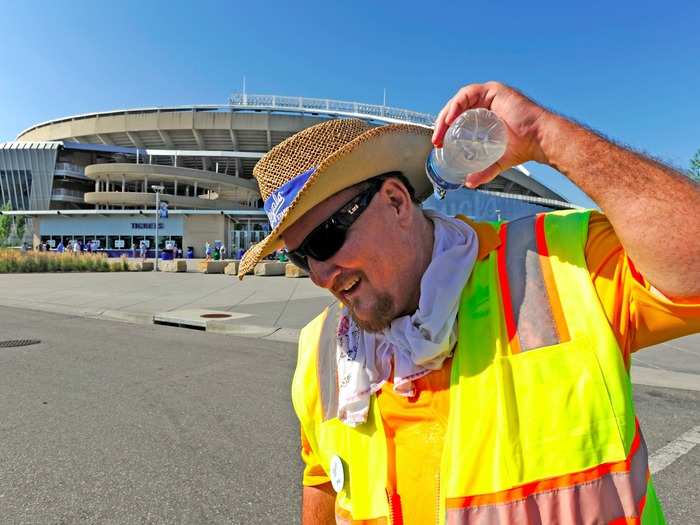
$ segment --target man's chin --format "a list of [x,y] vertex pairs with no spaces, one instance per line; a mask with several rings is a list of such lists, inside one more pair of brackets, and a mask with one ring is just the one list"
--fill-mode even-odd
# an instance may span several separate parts
[[358,304],[347,304],[352,318],[359,327],[366,332],[375,333],[380,332],[389,327],[392,321],[395,317],[393,305],[393,302],[388,295],[382,295],[370,309],[358,308]]

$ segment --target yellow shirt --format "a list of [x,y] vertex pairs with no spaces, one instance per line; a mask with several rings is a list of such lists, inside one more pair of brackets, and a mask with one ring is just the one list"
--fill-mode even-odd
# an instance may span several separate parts
[[[389,488],[399,495],[404,525],[434,523],[437,505],[440,462],[449,407],[449,388],[451,359],[441,369],[414,381],[416,395],[408,399],[394,393],[392,382],[387,382],[378,393],[377,398],[386,433],[389,464]],[[623,353],[624,360],[629,370],[631,353],[645,347],[670,339],[700,331],[700,304],[677,304],[656,293],[637,271],[627,256],[607,218],[595,211],[591,215],[585,255],[590,274],[602,305]],[[312,486],[328,483],[330,479],[317,459],[302,431],[302,458],[305,463],[303,485]],[[486,224],[469,223],[477,230],[479,241],[479,258],[483,258],[499,246],[500,240],[495,230]]]

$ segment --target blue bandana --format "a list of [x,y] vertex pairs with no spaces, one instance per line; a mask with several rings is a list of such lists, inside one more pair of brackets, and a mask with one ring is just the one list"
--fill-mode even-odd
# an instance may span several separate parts
[[264,203],[264,208],[273,229],[279,224],[292,202],[311,175],[315,172],[316,168],[311,168],[293,178],[271,193]]

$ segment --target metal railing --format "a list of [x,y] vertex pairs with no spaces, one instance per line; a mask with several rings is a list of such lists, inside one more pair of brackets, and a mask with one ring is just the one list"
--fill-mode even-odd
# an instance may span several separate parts
[[79,176],[84,177],[85,168],[81,166],[66,162],[57,162],[54,171],[55,175],[68,175]]
[[52,190],[51,199],[54,200],[62,200],[66,198],[77,199],[82,203],[84,199],[84,192],[82,191],[75,190],[63,188],[55,188]]
[[316,98],[247,94],[236,93],[231,95],[229,99],[229,104],[236,107],[262,109],[298,111],[319,111],[349,115],[358,115],[368,117],[377,117],[381,119],[406,122],[428,126],[432,126],[435,120],[434,115],[381,105]]
[[375,118],[389,122],[406,122],[430,127],[434,125],[435,115],[416,112],[403,109],[380,105],[324,99],[268,95],[240,94],[236,93],[230,96],[228,104],[206,104],[125,109],[74,115],[42,122],[25,129],[17,135],[18,139],[27,133],[46,126],[67,122],[102,117],[121,115],[132,115],[167,112],[197,112],[201,111],[224,112],[238,109],[243,110],[256,109],[269,110],[311,112],[320,111],[347,116],[356,116],[368,118]]

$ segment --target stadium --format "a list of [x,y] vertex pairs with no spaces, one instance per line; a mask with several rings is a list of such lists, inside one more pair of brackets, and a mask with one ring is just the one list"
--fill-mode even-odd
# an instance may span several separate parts
[[[263,238],[269,228],[252,172],[256,162],[270,149],[298,131],[331,118],[359,118],[377,126],[393,123],[410,123],[430,127],[435,119],[433,115],[380,105],[312,98],[243,94],[233,94],[227,104],[129,109],[78,115],[42,122],[20,132],[15,141],[0,143],[0,205],[10,207],[9,215],[26,215],[28,226],[24,241],[36,246],[43,242],[53,246],[75,240],[90,241],[114,255],[141,244],[154,248],[157,228],[159,249],[169,246],[192,247],[195,256],[202,256],[205,243],[221,243],[234,253]],[[483,219],[510,218],[543,210],[576,207],[557,193],[529,176],[523,167],[508,170],[478,191],[462,190],[450,193],[445,200],[428,199],[424,206]],[[167,218],[157,218],[156,198],[168,204]]]

